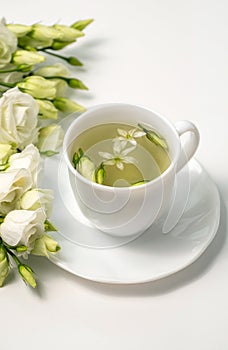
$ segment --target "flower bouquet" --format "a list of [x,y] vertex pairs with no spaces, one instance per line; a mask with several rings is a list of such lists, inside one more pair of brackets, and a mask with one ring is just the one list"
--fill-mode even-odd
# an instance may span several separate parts
[[43,64],[48,54],[73,66],[81,66],[82,64],[77,57],[66,57],[56,52],[71,44],[84,35],[83,31],[92,21],[92,19],[78,21],[69,26],[57,24],[50,26],[35,24],[30,26],[18,24],[7,24],[4,19],[0,23],[0,178],[0,285],[2,287],[12,265],[16,264],[19,274],[26,283],[35,288],[36,282],[32,268],[25,261],[31,254],[49,257],[49,255],[57,253],[61,247],[48,233],[57,229],[49,220],[52,210],[53,192],[49,189],[43,189],[41,185],[41,177],[44,157],[56,154],[61,146],[63,138],[63,130],[57,121],[67,113],[81,112],[86,109],[76,102],[68,99],[65,91],[67,86],[78,89],[87,90],[87,88],[81,80],[71,77],[66,66],[59,62],[52,65]]

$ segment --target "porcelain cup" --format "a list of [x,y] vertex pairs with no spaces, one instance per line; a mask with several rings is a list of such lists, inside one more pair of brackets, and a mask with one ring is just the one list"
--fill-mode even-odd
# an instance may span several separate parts
[[[172,195],[176,173],[181,170],[191,158],[194,154],[199,144],[199,132],[195,125],[189,121],[184,120],[173,124],[166,118],[153,111],[139,106],[119,103],[111,103],[96,106],[91,108],[72,122],[65,135],[63,148],[64,158],[68,168],[69,180],[76,200],[82,212],[89,221],[98,229],[108,234],[115,236],[132,236],[137,235],[144,231],[161,217],[168,210]],[[112,187],[98,184],[88,180],[81,175],[72,165],[72,159],[74,151],[73,144],[78,135],[89,128],[100,124],[113,123],[119,123],[133,125],[140,123],[150,124],[160,134],[164,137],[168,145],[168,151],[171,162],[170,165],[160,176],[149,182],[139,186],[121,187]]]

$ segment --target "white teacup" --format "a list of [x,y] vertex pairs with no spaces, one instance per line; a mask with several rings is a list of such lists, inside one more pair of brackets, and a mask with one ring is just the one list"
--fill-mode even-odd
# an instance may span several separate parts
[[[117,236],[133,236],[145,231],[151,225],[166,211],[170,203],[176,174],[190,159],[194,155],[199,143],[199,133],[195,125],[188,121],[180,121],[174,125],[165,118],[154,112],[141,107],[127,104],[115,103],[117,104],[105,104],[93,107],[79,117],[71,124],[66,133],[63,148],[65,160],[67,164],[71,186],[78,204],[82,212],[95,227],[106,233]],[[151,181],[140,186],[124,187],[113,187],[101,185],[88,180],[81,175],[72,165],[72,158],[75,151],[73,148],[73,143],[79,134],[92,127],[100,124],[117,123],[133,125],[137,125],[139,122],[151,125],[160,134],[164,137],[168,145],[168,151],[171,162],[170,166],[158,177]],[[186,134],[183,146],[180,138],[183,134]]]

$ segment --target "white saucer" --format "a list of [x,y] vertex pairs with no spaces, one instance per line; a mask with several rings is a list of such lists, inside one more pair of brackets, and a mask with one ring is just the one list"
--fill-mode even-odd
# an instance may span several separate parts
[[[43,187],[52,188],[55,194],[54,210],[51,220],[58,228],[60,232],[52,233],[53,237],[60,243],[61,249],[57,255],[50,257],[53,263],[75,275],[98,282],[126,284],[153,281],[170,275],[186,267],[195,261],[205,250],[214,238],[218,227],[220,215],[220,201],[217,188],[200,164],[194,159],[189,162],[188,174],[190,181],[189,191],[185,208],[180,219],[170,231],[166,234],[159,223],[151,226],[148,230],[138,237],[123,239],[110,237],[93,228],[83,216],[76,204],[68,181],[67,172],[60,156],[48,159],[46,163],[46,172]],[[184,187],[182,181],[182,171],[177,175],[177,182],[180,188]],[[173,213],[178,207],[178,198],[176,198],[173,205]]]

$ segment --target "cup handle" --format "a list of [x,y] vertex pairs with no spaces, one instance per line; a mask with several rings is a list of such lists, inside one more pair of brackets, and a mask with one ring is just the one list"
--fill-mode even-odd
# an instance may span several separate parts
[[181,151],[179,159],[177,165],[177,171],[181,170],[193,156],[195,153],[198,147],[200,139],[200,135],[198,130],[196,126],[191,122],[186,120],[181,120],[183,121],[178,121],[175,125],[175,127],[180,137],[185,134],[188,133],[183,143],[181,140]]

